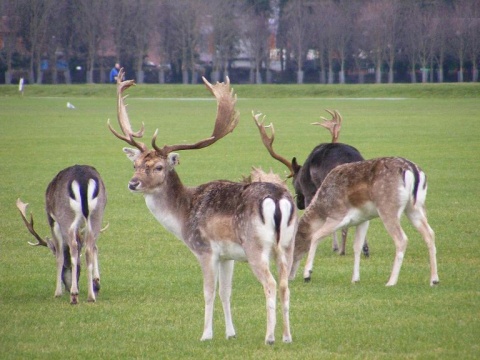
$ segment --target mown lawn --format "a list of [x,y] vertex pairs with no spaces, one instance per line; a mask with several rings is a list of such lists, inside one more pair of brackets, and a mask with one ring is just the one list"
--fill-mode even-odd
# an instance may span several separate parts
[[[201,272],[195,258],[183,244],[160,226],[146,208],[143,198],[130,193],[126,187],[133,168],[120,149],[125,145],[113,136],[106,127],[106,119],[116,120],[115,88],[110,86],[64,86],[28,87],[23,98],[14,87],[0,87],[0,170],[2,186],[0,197],[0,357],[4,359],[31,358],[59,359],[67,357],[97,359],[139,358],[306,359],[475,359],[480,352],[480,260],[479,241],[480,119],[479,84],[441,85],[434,91],[419,85],[323,87],[272,87],[235,86],[241,118],[236,131],[205,150],[182,152],[178,171],[185,184],[191,186],[219,178],[238,180],[255,165],[284,174],[284,166],[270,158],[263,146],[250,115],[252,110],[262,111],[276,126],[275,150],[289,159],[295,155],[301,164],[315,145],[331,140],[327,131],[309,124],[328,114],[322,109],[338,109],[344,119],[340,140],[358,148],[366,158],[395,155],[407,157],[425,169],[429,180],[428,213],[430,223],[436,233],[440,286],[429,287],[428,250],[418,234],[405,222],[410,241],[397,287],[385,288],[393,263],[394,246],[379,220],[372,221],[368,235],[372,257],[361,261],[361,283],[350,284],[353,262],[350,239],[345,258],[332,253],[330,239],[320,245],[311,284],[304,284],[300,276],[291,283],[291,320],[294,343],[282,344],[280,311],[277,320],[277,344],[265,347],[265,295],[246,264],[237,263],[234,277],[232,311],[238,339],[226,341],[220,300],[216,301],[213,342],[200,342],[204,309]],[[30,204],[39,234],[49,234],[43,208],[45,187],[60,169],[76,163],[94,165],[104,178],[109,196],[105,219],[111,226],[99,239],[102,290],[95,304],[86,303],[86,272],[81,273],[79,306],[69,306],[68,295],[54,299],[55,259],[47,249],[30,247],[26,241],[32,241],[14,205],[18,196]],[[155,128],[159,128],[158,144],[196,141],[211,134],[215,113],[215,102],[202,87],[140,85],[129,90],[129,116],[135,128],[143,121],[146,127],[145,143],[149,144]],[[77,109],[66,109],[67,100]]]

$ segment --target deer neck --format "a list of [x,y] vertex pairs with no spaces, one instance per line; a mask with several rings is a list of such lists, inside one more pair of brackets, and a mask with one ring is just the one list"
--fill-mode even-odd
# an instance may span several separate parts
[[147,207],[158,221],[170,232],[179,238],[183,240],[183,229],[188,211],[191,201],[191,191],[184,186],[175,170],[171,170],[167,175],[164,182],[154,191],[144,195]]

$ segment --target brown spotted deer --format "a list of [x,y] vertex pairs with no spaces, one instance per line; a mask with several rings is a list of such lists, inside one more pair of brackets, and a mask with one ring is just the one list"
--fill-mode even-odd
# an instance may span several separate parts
[[[276,282],[269,268],[271,259],[275,257],[278,270],[279,288],[283,317],[283,342],[292,341],[289,322],[289,295],[288,278],[293,258],[293,244],[297,223],[296,211],[293,199],[287,190],[280,186],[266,182],[244,182],[214,181],[194,187],[184,187],[175,169],[180,157],[173,151],[200,149],[211,145],[234,130],[240,116],[235,109],[236,99],[227,77],[226,83],[211,84],[204,78],[207,89],[217,98],[217,115],[212,136],[194,144],[166,145],[160,148],[156,145],[157,129],[152,140],[152,150],[135,139],[143,137],[144,127],[138,132],[132,132],[122,93],[135,83],[131,80],[117,83],[118,121],[123,135],[108,125],[113,134],[133,147],[123,149],[128,158],[134,162],[134,174],[127,187],[133,192],[143,194],[148,208],[156,219],[170,232],[183,241],[198,260],[203,273],[205,308],[204,328],[201,340],[213,339],[213,317],[214,301],[217,283],[224,312],[227,338],[236,337],[231,315],[230,302],[234,261],[247,261],[256,277],[263,286],[266,299],[267,317],[266,344],[273,344],[276,319]],[[123,77],[123,70],[118,79]]]
[[397,282],[407,245],[407,237],[400,224],[401,214],[405,215],[422,236],[428,248],[430,260],[430,285],[435,285],[440,281],[437,272],[436,250],[434,233],[427,221],[425,203],[427,192],[427,181],[425,173],[415,164],[408,160],[397,157],[387,157],[341,165],[332,170],[327,176],[299,221],[298,231],[296,237],[294,260],[292,274],[293,278],[301,258],[308,253],[303,276],[306,281],[310,281],[316,249],[320,241],[336,230],[356,225],[354,245],[354,264],[352,282],[358,282],[360,278],[360,254],[363,241],[371,219],[380,217],[387,231],[393,239],[396,249],[392,272],[386,286],[394,286]]
[[42,239],[34,229],[33,214],[28,222],[26,212],[27,204],[18,199],[17,205],[26,226],[32,235],[37,239],[37,243],[28,243],[34,246],[44,246],[50,248],[56,258],[57,271],[55,297],[62,296],[62,281],[70,294],[71,304],[78,304],[78,283],[80,272],[80,254],[84,245],[87,266],[88,288],[88,302],[95,302],[96,296],[100,288],[100,277],[98,263],[97,239],[100,233],[104,210],[107,201],[105,187],[100,175],[93,167],[85,165],[75,165],[59,172],[47,187],[45,198],[46,203],[45,208],[49,225],[51,229],[52,238]]
[[[295,190],[298,209],[303,210],[309,205],[315,194],[325,178],[332,169],[341,164],[365,160],[357,149],[349,145],[338,142],[342,121],[341,115],[335,110],[334,111],[326,110],[332,117],[332,119],[327,119],[321,116],[322,122],[315,122],[311,125],[319,125],[329,130],[332,137],[331,143],[322,143],[316,146],[311,152],[303,165],[299,165],[295,157],[291,162],[273,150],[273,143],[275,135],[273,124],[271,123],[267,126],[264,125],[265,116],[260,119],[263,114],[251,112],[259,131],[264,145],[272,157],[287,166],[290,173],[287,177],[292,178],[292,182]],[[345,255],[345,248],[348,229],[342,229],[342,241],[339,248],[336,232],[333,233],[332,247],[334,251],[338,251],[340,255]],[[369,257],[369,248],[366,239],[362,249],[365,256]],[[271,136],[266,133],[266,128],[270,128]]]

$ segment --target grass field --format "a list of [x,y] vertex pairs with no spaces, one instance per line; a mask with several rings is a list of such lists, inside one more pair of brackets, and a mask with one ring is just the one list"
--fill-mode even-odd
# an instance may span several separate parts
[[[220,300],[215,305],[213,342],[200,342],[204,308],[201,272],[196,260],[184,244],[165,231],[149,212],[142,197],[128,192],[127,187],[133,168],[120,149],[125,146],[108,131],[105,121],[116,118],[115,88],[111,86],[30,86],[22,98],[14,86],[0,87],[0,170],[2,187],[0,199],[0,359],[70,358],[107,359],[132,358],[187,359],[471,359],[480,358],[480,209],[480,84],[428,86],[418,85],[385,86],[315,86],[267,87],[235,86],[241,118],[237,130],[208,149],[182,152],[178,171],[185,184],[191,186],[219,178],[238,180],[254,165],[284,173],[284,166],[268,157],[250,115],[251,110],[263,111],[276,127],[276,151],[288,158],[296,156],[301,164],[315,145],[331,140],[327,131],[309,124],[326,115],[323,109],[338,109],[344,120],[340,141],[356,146],[366,158],[395,155],[406,157],[420,165],[429,177],[428,213],[430,223],[436,233],[440,286],[429,287],[428,251],[419,234],[405,221],[409,244],[397,287],[385,288],[393,264],[394,246],[379,220],[372,221],[368,235],[372,256],[361,261],[361,283],[350,284],[353,263],[351,238],[344,258],[332,253],[330,239],[320,244],[311,283],[305,284],[300,276],[290,283],[293,344],[282,344],[279,311],[275,346],[263,345],[266,323],[264,294],[246,263],[236,264],[231,305],[238,339],[226,341]],[[45,187],[60,169],[76,163],[94,165],[103,177],[109,194],[105,220],[111,225],[99,240],[102,289],[95,304],[86,303],[86,274],[81,273],[79,306],[71,306],[67,295],[55,299],[55,259],[47,249],[27,246],[32,241],[14,205],[17,197],[30,204],[39,234],[49,234],[43,208]],[[158,144],[196,141],[211,134],[216,106],[202,86],[138,86],[129,90],[129,114],[134,127],[145,121],[147,145],[155,129],[159,128]],[[66,109],[67,100],[76,106],[75,110]]]

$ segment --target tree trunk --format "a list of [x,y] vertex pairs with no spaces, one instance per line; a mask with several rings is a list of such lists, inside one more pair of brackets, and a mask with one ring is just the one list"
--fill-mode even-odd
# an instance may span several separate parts
[[382,83],[382,77],[381,64],[379,63],[378,62],[376,66],[375,77],[375,82],[378,84]]
[[10,70],[6,70],[5,73],[5,84],[11,84],[12,80],[12,72]]
[[297,72],[297,84],[303,84],[304,80],[304,71],[300,69]]
[[161,84],[165,84],[165,72],[163,68],[161,66],[158,72],[159,83]]
[[441,66],[440,65],[437,71],[437,80],[439,83],[443,83],[444,79],[443,67]]
[[144,82],[144,76],[145,74],[143,70],[138,70],[137,68],[136,75],[136,82],[139,84],[143,84]]

